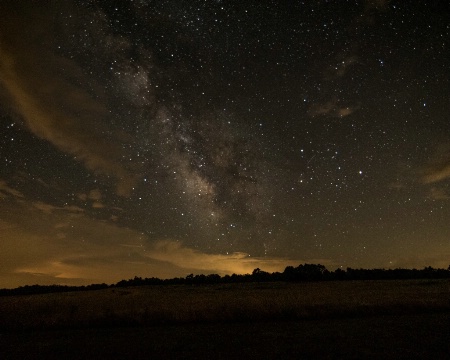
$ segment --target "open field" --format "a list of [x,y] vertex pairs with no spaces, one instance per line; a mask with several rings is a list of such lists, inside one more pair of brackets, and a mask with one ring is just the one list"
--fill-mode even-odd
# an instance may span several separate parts
[[45,354],[46,358],[115,357],[132,355],[136,358],[152,357],[169,358],[312,358],[317,356],[321,358],[401,358],[422,357],[445,358],[450,352],[450,280],[395,280],[389,281],[359,281],[304,283],[265,283],[129,287],[94,291],[0,297],[0,345],[11,358],[34,358],[33,354]]
[[176,324],[180,323],[312,319],[330,317],[347,317],[445,311],[450,311],[450,280],[393,280],[391,281],[349,281],[343,282],[277,283],[242,283],[234,284],[149,286],[118,288],[111,288],[102,290],[0,297],[0,329],[44,329],[95,326]]

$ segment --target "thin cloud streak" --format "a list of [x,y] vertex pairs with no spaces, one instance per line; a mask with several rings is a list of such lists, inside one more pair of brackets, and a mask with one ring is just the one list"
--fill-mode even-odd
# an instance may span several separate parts
[[19,198],[24,198],[24,195],[19,191],[15,189],[10,187],[6,182],[0,179],[0,198],[8,196],[13,196]]
[[436,149],[435,152],[428,164],[424,166],[421,172],[421,179],[422,183],[427,184],[432,184],[437,183],[450,178],[450,145],[447,143],[439,145]]
[[340,104],[338,99],[333,99],[325,103],[317,104],[312,105],[309,110],[309,114],[311,117],[324,116],[328,115],[333,117],[342,118],[350,115],[360,108],[357,106],[343,106]]

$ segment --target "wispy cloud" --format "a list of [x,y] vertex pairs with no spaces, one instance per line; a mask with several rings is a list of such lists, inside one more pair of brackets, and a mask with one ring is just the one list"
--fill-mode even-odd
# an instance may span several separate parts
[[424,166],[420,172],[421,174],[421,179],[422,183],[427,184],[431,184],[443,181],[450,178],[450,144],[442,144],[437,147],[434,154],[428,163]]
[[306,262],[315,262],[319,261],[329,263],[329,260],[319,259],[297,259],[275,258],[264,258],[252,257],[245,253],[240,252],[229,254],[222,254],[206,253],[184,246],[178,241],[158,241],[145,255],[146,257],[173,264],[185,269],[196,269],[197,272],[208,273],[230,274],[235,273],[241,274],[250,273],[256,268],[260,268],[268,272],[283,271],[286,266]]
[[358,110],[359,106],[349,106],[351,105],[346,106],[341,104],[338,99],[334,98],[334,99],[328,101],[324,103],[317,103],[312,105],[309,110],[309,115],[313,117],[320,116],[330,116],[334,117],[341,118],[348,116]]
[[[49,141],[60,150],[71,155],[86,166],[89,170],[114,176],[117,181],[117,194],[126,196],[133,186],[135,177],[132,171],[123,165],[122,159],[128,155],[120,144],[132,141],[123,133],[111,134],[106,125],[109,115],[107,97],[101,85],[92,78],[87,76],[84,70],[73,60],[56,53],[56,43],[52,41],[51,25],[53,20],[47,15],[51,12],[43,12],[41,6],[36,6],[35,13],[29,13],[5,7],[4,20],[0,26],[0,83],[7,93],[13,109],[22,117],[28,129],[37,136]],[[38,40],[38,36],[45,37],[50,40],[45,44]],[[116,138],[105,139],[105,132]],[[28,25],[26,29],[21,25],[25,20]],[[25,17],[20,21],[16,21],[16,16]]]
[[426,184],[434,183],[442,181],[446,179],[450,178],[450,163],[446,163],[444,162],[441,164],[437,164],[431,165],[426,168],[425,173],[422,178],[422,181]]
[[74,213],[79,213],[84,212],[84,209],[74,205],[60,207],[52,205],[47,203],[41,202],[34,202],[32,204],[34,208],[38,209],[43,212],[49,214],[57,210],[62,210]]
[[448,200],[450,199],[450,195],[443,189],[442,188],[432,187],[430,190],[429,197],[434,200]]
[[97,282],[112,283],[135,276],[168,278],[185,276],[191,273],[200,274],[218,273],[222,275],[236,273],[250,273],[256,268],[271,272],[284,270],[285,266],[308,262],[320,263],[331,266],[330,260],[319,259],[256,258],[244,253],[220,254],[203,252],[175,240],[153,240],[138,231],[118,226],[112,221],[96,220],[89,217],[80,209],[55,206],[41,202],[36,202],[31,206],[22,202],[17,202],[12,205],[0,202],[0,214],[5,214],[0,222],[2,240],[0,246],[0,287],[14,287],[19,285],[40,283],[53,284],[87,284]]
[[11,196],[18,198],[24,198],[24,195],[19,191],[7,185],[6,181],[0,180],[0,197]]
[[77,197],[81,200],[85,202],[89,201],[93,204],[91,204],[92,208],[96,209],[105,208],[105,205],[101,202],[102,196],[102,195],[99,189],[92,189],[88,194],[84,193],[78,194]]
[[75,254],[62,254],[58,257],[46,260],[34,265],[17,268],[15,272],[23,274],[36,274],[54,277],[54,281],[62,283],[76,279],[85,283],[101,281],[111,283],[119,281],[124,278],[131,278],[135,276],[168,278],[175,277],[183,277],[191,273],[200,274],[207,274],[216,273],[222,275],[235,273],[240,274],[251,273],[256,267],[269,272],[283,271],[287,265],[296,265],[306,262],[328,264],[330,260],[320,259],[253,258],[244,253],[222,254],[209,254],[187,247],[176,241],[163,240],[150,245],[119,244],[105,248],[97,246],[93,246],[81,253]]

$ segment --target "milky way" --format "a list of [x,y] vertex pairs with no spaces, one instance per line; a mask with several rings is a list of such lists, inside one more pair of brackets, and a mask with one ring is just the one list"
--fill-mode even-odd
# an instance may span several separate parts
[[[32,281],[119,279],[137,272],[157,276],[184,275],[187,271],[218,272],[246,271],[255,265],[276,268],[297,261],[321,262],[328,266],[405,267],[432,265],[444,267],[450,254],[449,190],[450,160],[448,25],[445,4],[418,2],[413,5],[384,0],[349,3],[320,1],[288,4],[265,1],[120,1],[24,3],[3,2],[0,6],[0,110],[1,120],[0,227],[2,231],[3,276],[16,279],[11,284]],[[116,270],[111,278],[106,275],[111,264]],[[185,264],[187,258],[199,259]]]

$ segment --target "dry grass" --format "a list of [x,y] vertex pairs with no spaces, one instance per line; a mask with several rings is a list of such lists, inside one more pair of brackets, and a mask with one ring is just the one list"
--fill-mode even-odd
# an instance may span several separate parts
[[392,314],[445,311],[450,311],[450,280],[403,280],[401,281],[363,281],[300,283],[255,283],[241,284],[150,286],[123,288],[115,288],[93,291],[61,293],[23,296],[0,297],[0,329],[30,329],[71,328],[116,325],[120,326],[202,322],[217,322],[290,320],[331,317],[351,317]]

